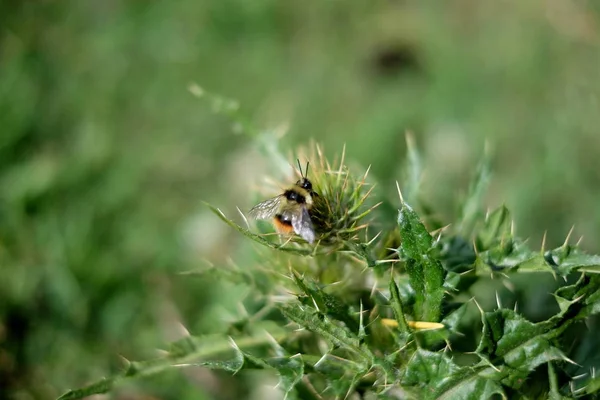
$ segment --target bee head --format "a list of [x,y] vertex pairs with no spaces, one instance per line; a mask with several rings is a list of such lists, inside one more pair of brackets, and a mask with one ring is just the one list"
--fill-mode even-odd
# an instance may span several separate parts
[[302,178],[296,182],[296,185],[310,192],[312,191],[312,183],[306,178],[308,171],[309,163],[307,162],[306,168],[304,172],[304,174],[302,170],[299,159],[297,160],[300,174]]
[[312,191],[312,183],[306,178],[302,178],[302,179],[297,181],[296,184],[298,186],[308,191]]

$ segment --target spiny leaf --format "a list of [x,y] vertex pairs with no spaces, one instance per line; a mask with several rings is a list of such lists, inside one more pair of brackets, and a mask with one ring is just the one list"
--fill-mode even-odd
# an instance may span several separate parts
[[505,206],[501,206],[488,215],[485,221],[484,226],[477,234],[476,243],[476,247],[478,251],[484,251],[489,249],[492,245],[510,237],[510,227],[511,225],[510,214],[508,210]]
[[579,320],[600,313],[600,275],[594,274],[590,276],[583,274],[576,284],[560,288],[555,293],[555,297],[559,302],[561,309],[561,313],[555,317],[549,320],[556,325],[566,319],[573,320]]
[[279,386],[283,391],[286,397],[287,397],[290,393],[302,379],[304,375],[304,363],[301,356],[272,358],[267,360],[268,365],[272,368],[276,369],[280,378],[280,382]]
[[69,391],[58,398],[57,400],[71,400],[80,399],[91,396],[97,394],[104,394],[110,392],[118,381],[118,379],[114,378],[107,378],[92,384],[80,389],[74,390]]
[[490,272],[508,272],[514,269],[514,272],[523,265],[530,265],[527,269],[530,272],[536,272],[540,270],[550,272],[552,272],[552,268],[547,266],[539,268],[533,268],[532,262],[536,257],[540,258],[539,253],[534,253],[522,242],[518,240],[513,240],[509,237],[505,241],[498,243],[489,249],[478,254],[475,263],[477,273],[483,275],[489,275]]
[[400,331],[405,333],[409,332],[408,326],[405,317],[402,303],[399,291],[393,276],[392,276],[389,283],[391,298],[391,303]]
[[315,250],[296,248],[287,246],[279,245],[273,242],[267,240],[260,235],[255,234],[244,228],[238,225],[234,222],[226,217],[220,210],[207,203],[204,203],[209,207],[211,211],[227,224],[235,229],[244,235],[250,238],[256,242],[260,244],[274,249],[299,255],[306,256],[313,255]]
[[560,246],[562,247],[547,251],[544,255],[544,259],[548,264],[556,267],[557,271],[561,276],[565,276],[575,270],[583,272],[596,273],[600,273],[600,256],[596,255],[589,255],[574,247],[567,245]]
[[309,355],[303,356],[306,365],[318,372],[333,379],[339,379],[348,374],[367,374],[368,366],[361,364],[349,359],[335,356],[331,354],[326,354],[318,357],[317,356]]
[[358,337],[347,328],[336,324],[326,316],[319,312],[311,308],[297,304],[285,304],[280,306],[281,312],[290,320],[310,331],[318,334],[336,346],[347,350],[355,354],[363,363],[372,364],[373,358],[372,354],[368,350],[361,346]]
[[[304,293],[307,298],[305,304],[309,306],[316,306],[320,311],[329,316],[342,322],[353,332],[358,332],[359,326],[357,321],[349,312],[349,307],[341,300],[335,296],[327,293],[320,288],[315,282],[308,281],[303,278],[296,272],[294,272],[293,277],[296,284]],[[302,301],[302,297],[298,298]]]
[[402,239],[401,248],[402,253],[406,260],[406,268],[409,275],[411,285],[415,291],[415,318],[421,320],[435,322],[439,321],[441,310],[441,305],[444,294],[444,271],[442,265],[433,255],[432,249],[433,239],[419,218],[416,212],[404,202],[399,213],[398,222]]
[[[123,373],[91,384],[77,390],[69,391],[61,396],[58,400],[68,400],[79,399],[96,394],[107,393],[130,379],[150,376],[174,368],[189,366],[193,363],[200,365],[196,360],[204,358],[214,357],[232,352],[232,348],[230,340],[222,335],[215,334],[197,337],[187,337],[171,345],[171,350],[166,357],[140,362],[131,362]],[[268,336],[261,332],[254,336],[247,336],[236,338],[236,346],[240,348],[247,348],[270,345],[270,340]],[[225,362],[219,361],[203,361],[204,365],[208,367],[220,368],[235,372],[239,367],[239,358]],[[281,327],[270,331],[271,337],[282,339],[287,333]],[[260,326],[256,326],[256,330],[261,331]]]
[[505,366],[507,374],[504,382],[514,387],[519,387],[530,372],[540,365],[552,361],[563,361],[567,360],[566,356],[557,348],[552,345],[551,340],[555,335],[545,323],[532,323],[511,310],[503,309],[483,314],[483,330],[481,340],[476,352],[487,355],[494,364]]
[[490,366],[480,365],[473,367],[459,367],[447,356],[443,353],[432,352],[419,348],[415,353],[406,367],[406,371],[402,379],[402,385],[422,387],[420,399],[433,399],[489,399],[492,395],[497,394],[505,398],[504,392],[500,384],[493,379],[493,370]]
[[236,373],[243,369],[272,369],[276,370],[280,378],[280,387],[283,391],[286,397],[294,388],[298,382],[300,382],[304,374],[304,364],[301,356],[288,357],[279,357],[262,359],[241,351],[237,346],[234,346],[236,353],[235,358],[227,361],[209,361],[198,363],[197,365],[213,369],[224,370],[229,372]]

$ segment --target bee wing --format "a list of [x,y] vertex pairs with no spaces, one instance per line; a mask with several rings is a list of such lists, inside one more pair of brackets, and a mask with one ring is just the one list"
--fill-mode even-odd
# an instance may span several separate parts
[[269,219],[274,217],[277,213],[280,208],[283,197],[280,195],[259,203],[252,208],[249,212],[250,216],[255,219]]
[[300,213],[292,215],[292,226],[296,234],[300,235],[304,239],[308,242],[312,244],[315,239],[315,234],[312,222],[309,215],[308,210],[304,207],[302,207],[302,211]]

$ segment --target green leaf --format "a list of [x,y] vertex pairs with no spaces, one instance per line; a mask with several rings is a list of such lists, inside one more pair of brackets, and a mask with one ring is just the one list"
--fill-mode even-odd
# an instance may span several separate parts
[[583,274],[576,284],[563,287],[558,289],[554,295],[562,311],[556,316],[548,321],[556,325],[563,324],[562,329],[565,329],[569,323],[600,313],[600,275],[595,274],[591,275]]
[[415,291],[415,318],[419,320],[433,322],[439,321],[441,310],[441,305],[444,294],[444,270],[439,260],[435,258],[432,251],[433,239],[419,218],[416,212],[404,202],[399,213],[398,221],[402,240],[401,247],[402,254],[406,259],[406,268],[409,275],[411,285]]
[[478,252],[481,252],[490,249],[494,244],[502,241],[511,238],[511,225],[510,214],[508,210],[505,206],[501,206],[488,215],[485,221],[483,228],[479,230],[476,239],[476,247]]
[[596,273],[600,273],[600,256],[596,255],[589,255],[574,247],[567,245],[560,246],[562,247],[547,251],[544,255],[545,261],[550,265],[555,267],[558,273],[562,276],[566,276],[570,273],[575,270],[583,272]]
[[534,253],[521,241],[508,238],[485,251],[478,253],[476,261],[476,270],[479,275],[489,275],[490,272],[505,272],[521,270],[521,266],[530,266],[524,269],[530,272],[545,271],[552,272],[552,268],[548,266],[541,267],[532,265],[534,260],[540,257],[539,253]]
[[303,356],[306,364],[319,373],[332,379],[340,379],[345,375],[350,373],[352,375],[361,373],[366,374],[369,367],[351,360],[330,354],[326,354],[322,356],[318,356],[309,355]]
[[282,313],[290,320],[310,331],[318,334],[336,346],[347,350],[358,356],[361,362],[371,366],[373,360],[373,356],[368,349],[361,346],[359,338],[346,327],[337,324],[325,315],[309,307],[303,306],[299,304],[284,304],[279,307]]
[[271,358],[267,362],[269,366],[277,370],[280,378],[280,382],[279,386],[283,391],[287,398],[289,394],[302,379],[304,375],[304,363],[301,355],[296,356],[288,357]]
[[393,277],[393,275],[390,279],[390,283],[389,285],[391,297],[391,303],[398,326],[399,330],[402,332],[408,333],[409,331],[407,323],[405,317],[402,302],[400,296],[399,290]]
[[[60,396],[58,400],[66,400],[79,399],[96,394],[102,394],[107,393],[125,382],[126,380],[149,376],[171,369],[185,367],[192,365],[201,365],[211,368],[217,368],[235,372],[244,366],[245,358],[239,359],[239,348],[250,348],[260,346],[270,346],[272,339],[264,333],[262,324],[256,324],[256,336],[244,336],[235,339],[235,344],[233,348],[231,339],[219,334],[196,337],[188,337],[173,343],[167,356],[153,360],[138,362],[130,362],[127,369],[121,374],[95,382],[83,388],[70,391]],[[212,361],[208,360],[199,362],[197,360],[205,358],[215,358],[236,351],[236,358],[226,361]],[[282,328],[270,329],[270,335],[277,340],[286,336],[287,332]]]
[[475,353],[483,354],[496,365],[502,365],[506,374],[504,382],[513,387],[518,388],[530,372],[540,365],[552,361],[564,361],[568,358],[557,348],[552,345],[551,340],[555,335],[544,322],[536,324],[529,321],[511,310],[503,309],[492,312],[483,313],[483,330],[481,340]]
[[58,398],[57,400],[71,400],[80,399],[91,396],[97,394],[104,394],[110,392],[114,387],[117,380],[114,378],[107,378],[92,384],[80,389],[74,390],[69,391]]
[[306,297],[305,302],[300,295],[299,300],[309,306],[315,306],[322,312],[333,318],[345,323],[348,328],[354,332],[358,332],[359,328],[358,321],[350,314],[348,306],[341,300],[335,296],[325,292],[314,282],[306,280],[294,271],[293,278],[296,284],[304,293]]
[[287,246],[277,244],[266,239],[262,236],[251,232],[249,230],[242,227],[238,225],[234,222],[226,217],[221,210],[218,209],[207,203],[204,203],[209,207],[212,212],[228,225],[234,228],[239,232],[260,244],[270,248],[298,255],[304,256],[315,255],[315,250],[305,249]]
[[480,365],[473,367],[459,367],[444,353],[432,352],[418,348],[406,367],[406,371],[402,379],[402,385],[417,386],[422,389],[420,398],[425,400],[432,399],[462,399],[466,400],[487,399],[496,394],[506,398],[501,385],[493,379],[493,370],[490,366]]

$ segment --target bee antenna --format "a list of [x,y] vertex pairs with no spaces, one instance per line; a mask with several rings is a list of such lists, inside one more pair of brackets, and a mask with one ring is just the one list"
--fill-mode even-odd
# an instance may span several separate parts
[[304,178],[305,177],[308,175],[309,164],[309,161],[307,161],[305,172]]
[[302,179],[303,178],[305,177],[305,176],[302,171],[301,166],[299,159],[297,159],[297,162]]

